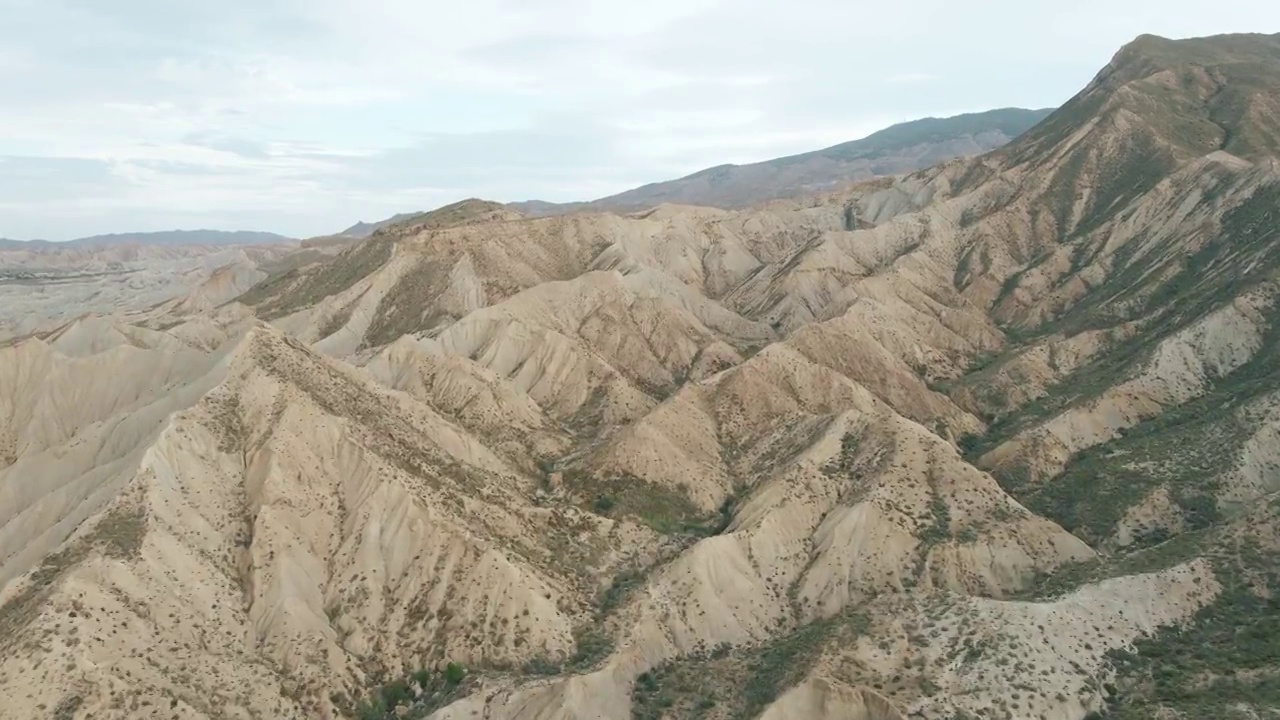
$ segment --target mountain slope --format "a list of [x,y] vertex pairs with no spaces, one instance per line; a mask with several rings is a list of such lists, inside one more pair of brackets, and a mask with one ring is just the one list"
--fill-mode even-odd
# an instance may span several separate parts
[[738,211],[664,205],[626,217],[611,213],[532,218],[476,200],[384,229],[334,255],[275,276],[212,314],[146,318],[153,330],[95,319],[1,349],[0,399],[8,403],[0,497],[18,499],[0,531],[1,708],[21,717],[415,717],[529,720],[658,718],[899,720],[903,718],[1267,717],[1280,702],[1275,563],[1280,544],[1276,301],[1280,288],[1280,165],[1268,141],[1280,59],[1275,36],[1229,36],[1180,42],[1144,37],[1125,47],[1077,97],[1010,146],[911,174]]
[[559,205],[537,201],[511,204],[514,208],[535,216],[580,211],[634,211],[665,203],[732,208],[743,207],[766,200],[811,194],[875,177],[913,171],[959,156],[978,154],[1002,146],[1040,121],[1052,111],[1008,108],[944,118],[926,118],[895,125],[858,140],[807,153],[745,165],[721,165],[676,180],[656,183],[590,202]]
[[[358,692],[370,676],[425,667],[433,656],[477,664],[524,661],[535,655],[569,656],[574,619],[584,602],[584,579],[546,553],[544,523],[560,516],[527,502],[527,480],[431,410],[405,396],[380,390],[351,370],[324,361],[274,331],[260,326],[239,330],[204,362],[210,373],[167,396],[181,410],[136,439],[110,492],[94,491],[99,515],[76,530],[60,551],[38,559],[49,544],[32,549],[23,540],[43,533],[20,533],[3,548],[6,581],[37,565],[29,579],[8,587],[0,619],[6,630],[3,702],[5,717],[71,706],[74,712],[156,716],[177,711],[196,717],[273,713],[276,717],[310,717],[341,695]],[[577,534],[599,527],[601,548],[636,553],[652,541],[607,521],[566,517]],[[24,647],[16,639],[54,627],[75,627],[76,644]],[[14,509],[27,523],[55,517],[47,497]],[[27,459],[0,472],[0,489],[22,491]],[[112,443],[126,442],[117,429],[105,430]],[[224,703],[210,703],[211,695],[232,691]],[[5,352],[32,353],[30,341]],[[114,362],[111,349],[91,360]],[[122,682],[130,688],[123,696],[111,689]],[[115,630],[121,621],[130,629],[125,638]],[[18,695],[15,688],[44,688]]]
[[[908,463],[881,486],[862,469],[858,493],[827,507],[813,495],[798,495],[823,521],[811,526],[785,504],[797,491],[775,489],[773,477],[793,477],[780,487],[820,487],[786,464],[815,454],[814,465],[840,467],[823,432],[851,406],[807,406],[810,387],[830,403],[843,395],[827,382],[839,378],[893,409],[866,424],[882,433],[903,417],[967,447],[1000,446],[981,460],[1018,497],[1110,552],[1118,541],[1084,531],[1077,517],[1101,517],[1071,504],[1094,499],[1077,488],[1049,503],[1038,488],[1079,452],[1136,420],[1193,399],[1215,378],[1229,378],[1265,349],[1271,302],[1267,284],[1275,242],[1267,219],[1277,172],[1266,148],[1252,143],[1224,152],[1225,137],[1249,137],[1255,121],[1267,127],[1268,94],[1257,91],[1273,38],[1213,39],[1180,45],[1144,38],[1122,51],[1084,92],[1020,141],[987,157],[952,162],[898,181],[872,183],[845,193],[736,213],[665,207],[629,218],[587,215],[437,231],[404,239],[395,252],[446,259],[433,275],[472,294],[432,290],[407,304],[423,315],[397,327],[435,338],[474,337],[466,346],[449,341],[431,352],[471,358],[528,390],[521,377],[546,378],[552,367],[525,354],[495,363],[510,342],[480,319],[522,286],[588,270],[616,269],[628,277],[669,276],[742,319],[764,324],[786,339],[745,360],[722,355],[730,367],[672,395],[660,385],[634,384],[652,408],[589,423],[577,449],[551,465],[570,498],[590,503],[579,487],[607,489],[600,506],[663,526],[696,520],[726,501],[733,514],[724,535],[703,541],[654,575],[621,615],[622,645],[600,672],[514,690],[487,705],[501,717],[590,716],[590,707],[621,709],[645,690],[644,672],[715,647],[774,642],[760,627],[796,628],[854,607],[877,612],[864,594],[882,582],[908,596],[938,584],[977,598],[1023,591],[1034,582],[1035,566],[985,571],[962,563],[969,557],[1008,557],[1009,549],[969,549],[990,524],[1018,537],[1017,511],[969,526],[958,519],[967,489],[934,486],[911,517],[935,517],[926,525],[877,517],[868,499],[889,491],[888,508],[910,506],[912,481],[965,474]],[[1105,678],[1107,653],[1169,622],[1183,622],[1211,602],[1220,567],[1189,557],[1171,573],[1125,581],[1162,583],[1170,603],[1136,626],[1083,638],[1071,662]],[[1006,699],[992,706],[990,679],[977,674],[943,700],[909,692],[899,707],[931,717],[947,712],[1019,713]],[[1105,703],[1089,682],[1068,681],[1035,701],[1042,710],[1077,717]],[[777,534],[755,537],[751,517],[765,518],[763,527],[816,534],[796,541],[814,579],[790,565]],[[1270,465],[1255,459],[1241,477],[1253,499],[1271,492]],[[1088,557],[1091,551],[1057,542],[1047,567]],[[845,433],[852,468],[863,449],[881,458],[875,441]],[[1215,95],[1192,81],[1167,88],[1168,74],[1207,78],[1230,90]],[[1270,433],[1264,404],[1245,416],[1264,419],[1247,451],[1256,455]],[[1164,507],[1204,513],[1205,495],[1175,496]],[[1213,96],[1252,110],[1256,119],[1218,114]],[[1149,390],[1126,384],[1155,347],[1150,366]],[[1038,387],[1004,369],[1016,361],[1041,374]],[[1101,381],[1115,401],[1091,406],[1089,384]],[[1194,132],[1205,115],[1223,124],[1216,139]],[[701,580],[705,566],[734,567],[732,579]],[[917,562],[923,576],[899,574],[912,565],[912,537],[927,551]],[[610,238],[584,262],[582,238]],[[1188,253],[1201,271],[1190,285],[1181,277]],[[1149,512],[1095,491],[1121,513]],[[731,619],[726,625],[684,624],[703,614]],[[1124,538],[1151,531],[1149,520],[1134,519]],[[650,615],[645,607],[655,597],[676,614]],[[720,605],[725,582],[735,588],[733,610]],[[448,311],[445,297],[470,297],[472,305]],[[1075,414],[1046,425],[1059,402]],[[877,563],[847,553],[875,546]],[[778,611],[785,598],[819,604]],[[534,400],[546,408],[563,396],[553,391]],[[392,306],[381,300],[367,306],[376,318]],[[1136,592],[1122,584],[1083,593]],[[650,507],[655,497],[672,498],[660,513]],[[839,583],[841,567],[864,572]],[[513,252],[535,261],[508,266]],[[609,367],[638,367],[638,355]],[[983,583],[986,571],[1011,583]],[[577,336],[598,354],[599,339]],[[902,657],[922,657],[909,641]],[[1206,592],[1182,584],[1194,576]],[[1019,403],[1040,402],[1023,416]],[[1188,525],[1162,527],[1166,537]],[[669,588],[670,576],[690,578]]]

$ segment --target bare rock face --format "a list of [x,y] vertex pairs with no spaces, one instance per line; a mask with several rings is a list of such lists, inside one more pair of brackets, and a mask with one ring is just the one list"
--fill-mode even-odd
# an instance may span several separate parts
[[442,719],[811,718],[870,720],[989,718],[1267,717],[1279,668],[1266,640],[1280,632],[1275,555],[1280,549],[1280,379],[1276,303],[1280,277],[1280,176],[1275,139],[1280,39],[1264,35],[1174,41],[1145,37],[1124,48],[1085,90],[1020,139],[993,153],[821,195],[730,211],[665,204],[640,213],[524,217],[501,205],[470,200],[380,228],[361,241],[305,248],[273,265],[233,263],[211,267],[182,296],[108,317],[94,312],[0,346],[0,717],[428,717]]

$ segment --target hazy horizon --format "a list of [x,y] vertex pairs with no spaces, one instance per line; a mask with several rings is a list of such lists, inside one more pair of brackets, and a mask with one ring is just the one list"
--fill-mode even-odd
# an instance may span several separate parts
[[62,240],[101,234],[208,228],[263,231],[301,238],[473,196],[496,200],[587,200],[726,163],[748,163],[850,141],[897,122],[1008,107],[1057,107],[1086,84],[1122,44],[1143,33],[1182,37],[1280,28],[1280,8],[1233,0],[1208,5],[1141,0],[1077,3],[1060,12],[1000,1],[979,16],[939,0],[857,8],[830,0],[798,0],[787,4],[717,0],[660,0],[642,5],[556,0],[533,8],[512,0],[480,0],[462,5],[382,0],[359,6],[327,0],[232,0],[231,5],[180,7],[155,0],[124,0],[99,9],[87,0],[0,0],[0,82],[7,104],[0,144],[0,238]]

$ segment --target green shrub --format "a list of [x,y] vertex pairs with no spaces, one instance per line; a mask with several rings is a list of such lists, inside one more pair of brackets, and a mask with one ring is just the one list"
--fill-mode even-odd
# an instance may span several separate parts
[[1152,637],[1137,640],[1132,651],[1114,650],[1107,654],[1116,670],[1116,685],[1109,687],[1108,707],[1099,717],[1133,720],[1161,715],[1160,708],[1171,709],[1186,717],[1235,717],[1244,708],[1270,709],[1280,706],[1280,572],[1272,555],[1248,542],[1232,546],[1229,555],[1215,558],[1215,572],[1223,588],[1215,601],[1200,611],[1188,627],[1163,629]]
[[976,434],[968,433],[961,436],[957,443],[962,455],[967,458],[973,458],[977,451],[981,449],[983,444],[982,436]]
[[447,666],[444,675],[446,682],[450,685],[456,686],[464,680],[467,674],[466,668],[461,664],[454,662],[450,662]]
[[944,498],[935,491],[929,503],[930,523],[919,535],[924,552],[934,545],[949,541],[952,536],[950,527],[951,521],[950,509]]
[[413,694],[409,687],[408,683],[403,680],[396,680],[382,686],[380,692],[382,703],[385,707],[393,709],[398,705],[413,699]]
[[367,699],[357,703],[352,709],[344,698],[340,704],[336,699],[335,704],[344,715],[349,713],[359,720],[394,720],[402,716],[396,713],[398,707],[408,709],[407,718],[423,718],[438,709],[466,695],[475,684],[466,682],[469,673],[463,665],[450,662],[443,672],[433,670],[421,669],[385,683],[373,690]]
[[595,624],[579,628],[575,632],[576,652],[569,662],[570,669],[577,671],[583,671],[589,669],[612,652],[614,643],[612,639],[601,626]]
[[563,667],[560,663],[545,657],[538,657],[530,660],[522,666],[522,672],[527,675],[540,676],[546,676],[557,675],[563,671]]

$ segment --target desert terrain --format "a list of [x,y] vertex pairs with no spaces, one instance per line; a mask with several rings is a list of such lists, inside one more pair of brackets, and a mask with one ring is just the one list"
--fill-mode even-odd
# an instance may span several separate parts
[[732,209],[665,203],[639,210],[538,213],[475,198],[382,225],[365,237],[302,245],[0,252],[0,326],[0,718],[432,718],[436,720],[781,720],[1278,718],[1280,690],[1280,35],[1232,35],[1177,41],[1145,35],[1124,46],[1078,95],[1006,145],[908,173]]

